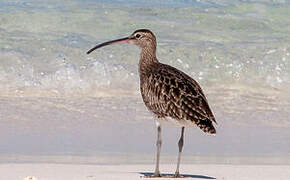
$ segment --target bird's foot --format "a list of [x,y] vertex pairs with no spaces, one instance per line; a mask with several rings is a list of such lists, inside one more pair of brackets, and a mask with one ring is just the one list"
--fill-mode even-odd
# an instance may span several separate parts
[[157,172],[156,172],[150,177],[161,177],[161,175],[159,171]]
[[172,177],[175,178],[182,178],[183,176],[178,173],[180,172],[175,172],[174,176]]
[[156,172],[153,174],[143,176],[146,178],[157,178],[162,177],[160,173],[161,172]]

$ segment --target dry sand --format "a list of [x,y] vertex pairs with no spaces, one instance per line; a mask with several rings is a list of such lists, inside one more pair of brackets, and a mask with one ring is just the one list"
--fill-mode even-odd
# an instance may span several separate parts
[[[145,179],[143,174],[151,173],[154,165],[150,164],[122,165],[90,165],[68,164],[0,164],[0,180],[22,180],[30,176],[38,180],[103,180],[110,179],[132,180]],[[183,164],[181,167],[182,174],[184,174],[190,179],[203,180],[207,179],[230,180],[290,180],[290,166],[270,165],[221,165],[205,164],[201,165],[195,164],[196,165]],[[175,170],[175,165],[161,164],[161,169],[163,173],[171,173]],[[170,179],[168,178],[157,178],[160,179]]]

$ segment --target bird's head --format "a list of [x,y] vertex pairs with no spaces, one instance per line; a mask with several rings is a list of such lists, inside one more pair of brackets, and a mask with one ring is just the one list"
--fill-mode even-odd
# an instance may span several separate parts
[[133,39],[132,40],[130,43],[134,44],[140,47],[140,48],[153,47],[153,46],[156,47],[156,40],[155,36],[150,30],[144,29],[140,29],[138,30],[137,30],[130,35],[129,38]]
[[134,44],[141,48],[141,49],[146,48],[153,48],[155,51],[156,47],[156,40],[155,36],[150,30],[146,29],[139,29],[132,33],[130,36],[123,38],[110,41],[109,41],[99,44],[93,48],[88,51],[87,54],[88,54],[95,50],[96,49],[101,48],[101,47],[113,44],[118,44],[125,43]]

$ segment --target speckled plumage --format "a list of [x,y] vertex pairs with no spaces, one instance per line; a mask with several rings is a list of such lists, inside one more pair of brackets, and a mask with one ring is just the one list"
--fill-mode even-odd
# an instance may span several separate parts
[[168,65],[160,63],[157,59],[156,54],[156,47],[157,45],[155,36],[150,30],[144,29],[137,30],[129,36],[124,38],[105,42],[96,46],[87,52],[88,54],[98,48],[108,45],[118,43],[129,43],[137,45],[141,48],[141,53],[139,63],[140,87],[143,100],[146,106],[156,117],[158,122],[157,125],[157,151],[155,172],[154,172],[153,177],[161,177],[159,169],[159,160],[162,141],[161,140],[161,127],[160,122],[168,121],[168,119],[173,120],[172,123],[181,127],[181,135],[178,143],[179,151],[176,171],[173,177],[182,177],[179,173],[179,168],[182,150],[183,146],[184,132],[185,127],[192,126],[198,126],[203,131],[207,133],[213,134],[217,133],[212,123],[216,123],[214,116],[209,106],[205,96],[197,82],[188,75],[177,69]]
[[175,68],[168,65],[156,62],[158,63],[147,64],[147,67],[145,68],[145,72],[140,73],[140,85],[142,97],[144,102],[148,109],[154,113],[158,118],[165,118],[169,117],[177,120],[177,124],[180,124],[180,126],[190,126],[195,124],[202,130],[207,133],[214,134],[216,131],[212,124],[215,120],[214,116],[210,109],[204,94],[201,89],[197,82],[184,73]]
[[139,63],[140,87],[143,100],[148,109],[156,115],[161,121],[170,118],[177,120],[175,124],[182,126],[192,126],[197,125],[202,130],[207,133],[215,134],[216,132],[212,122],[216,122],[213,114],[209,106],[205,96],[197,82],[189,76],[181,71],[171,66],[159,62],[156,57],[156,39],[153,33],[148,30],[137,30],[132,34],[140,33],[144,33],[143,37],[149,37],[145,44],[138,44],[142,49]]

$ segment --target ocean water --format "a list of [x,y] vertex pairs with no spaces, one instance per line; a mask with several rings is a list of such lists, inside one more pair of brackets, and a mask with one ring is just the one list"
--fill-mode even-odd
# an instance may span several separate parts
[[[173,66],[185,72],[198,81],[202,87],[214,112],[218,123],[216,136],[207,136],[196,128],[187,128],[184,154],[189,157],[210,157],[202,162],[216,161],[221,162],[238,162],[240,160],[220,157],[262,157],[267,163],[290,164],[290,44],[290,2],[284,0],[270,1],[266,0],[248,1],[213,1],[185,0],[177,2],[172,0],[158,1],[118,0],[120,1],[82,0],[71,1],[67,0],[54,1],[46,0],[16,1],[12,0],[0,1],[0,161],[28,161],[25,157],[54,156],[71,157],[86,156],[99,156],[103,154],[123,154],[129,162],[131,154],[137,154],[134,158],[155,154],[155,131],[154,120],[143,104],[139,91],[138,63],[140,50],[132,45],[117,45],[105,47],[87,56],[86,51],[98,43],[127,36],[137,29],[142,28],[151,29],[157,37],[158,45],[157,53],[160,61]],[[164,127],[164,146],[162,151],[170,157],[176,154],[179,128]],[[258,159],[257,163],[265,163]],[[42,161],[49,161],[48,157]],[[251,163],[257,162],[252,159]]]

